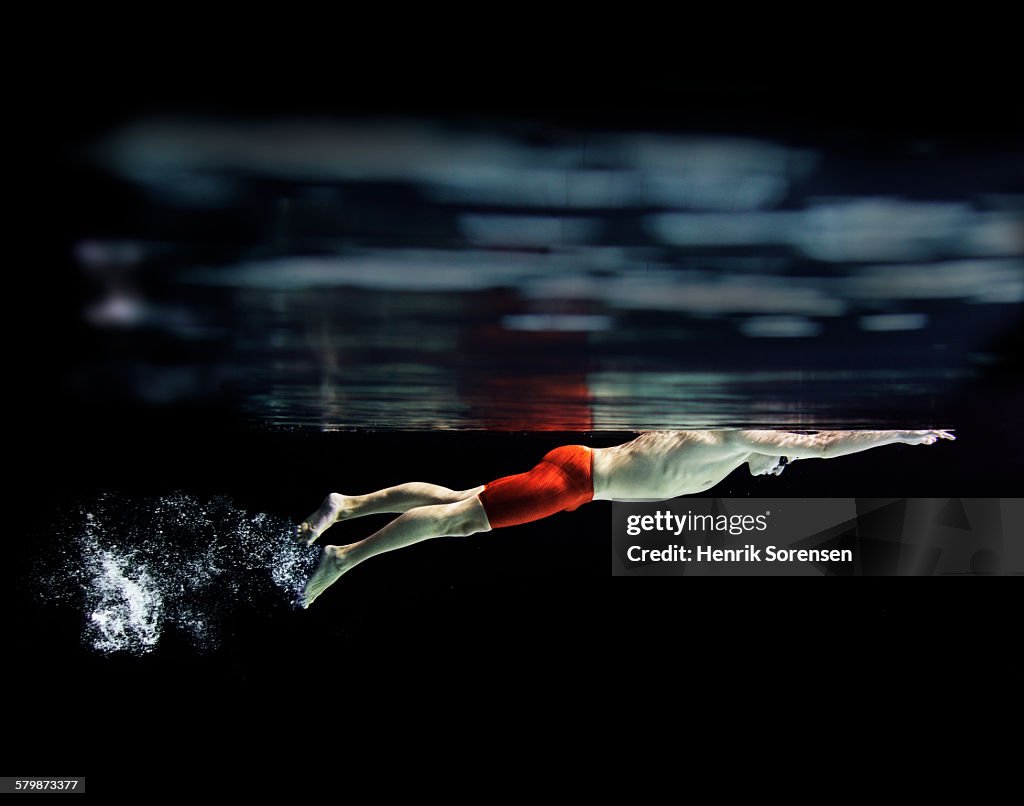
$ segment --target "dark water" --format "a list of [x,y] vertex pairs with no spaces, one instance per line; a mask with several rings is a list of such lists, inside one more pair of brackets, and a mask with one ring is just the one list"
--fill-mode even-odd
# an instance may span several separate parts
[[352,429],[626,430],[751,425],[864,426],[942,420],[942,401],[1015,362],[1024,305],[1024,168],[1019,151],[909,136],[876,148],[765,134],[737,136],[672,132],[562,130],[526,122],[487,126],[467,121],[371,119],[212,119],[168,117],[138,118],[107,130],[75,153],[89,172],[82,199],[100,200],[70,247],[86,295],[79,311],[87,350],[68,378],[70,392],[84,401],[229,405],[253,423],[275,428]]
[[[219,443],[212,413],[229,427],[272,433],[371,432],[370,441],[296,444],[294,462],[312,467],[309,451],[337,452],[337,464],[309,480],[309,497],[281,509],[297,520],[330,489],[372,490],[367,464],[380,468],[378,487],[418,478],[465,488],[530,466],[537,456],[488,440],[488,432],[516,432],[522,446],[553,447],[523,433],[566,432],[561,441],[615,444],[638,430],[742,426],[803,427],[941,426],[972,430],[982,409],[1006,428],[1019,390],[1013,383],[1024,303],[1024,169],[1018,152],[918,138],[895,140],[882,149],[767,133],[746,136],[671,131],[559,129],[525,121],[486,126],[471,120],[164,117],[131,117],[72,150],[92,210],[67,248],[82,293],[73,310],[80,338],[61,382],[83,409],[154,417],[202,455]],[[201,647],[215,645],[227,605],[209,599],[238,577],[250,545],[267,577],[291,568],[276,600],[289,604],[312,560],[289,543],[287,516],[267,513],[269,494],[245,507],[155,488],[122,501],[119,515],[86,499],[63,534],[77,544],[65,576],[84,591],[86,644],[101,651],[151,652],[169,627]],[[455,432],[419,470],[409,466],[418,432]],[[275,599],[267,593],[245,595],[235,586],[224,601]],[[257,438],[250,435],[228,450],[251,456]],[[195,488],[195,471],[173,481],[176,490]],[[137,463],[150,477],[167,453]],[[209,541],[204,530],[217,528],[233,548]],[[1002,460],[1003,470],[1021,466],[1016,456]],[[210,495],[231,484],[212,478]],[[743,495],[761,490],[738,480]],[[125,430],[124,418],[102,432]]]
[[[673,648],[647,682],[664,686],[678,647],[730,643],[756,654],[758,671],[777,663],[781,635],[815,654],[829,649],[855,656],[865,647],[973,649],[1010,600],[977,590],[953,598],[873,580],[833,593],[736,586],[608,595],[609,507],[601,502],[536,523],[474,538],[433,541],[361,565],[306,612],[293,608],[294,593],[312,558],[289,542],[288,530],[331,490],[359,493],[415,478],[462,489],[526,468],[557,444],[613,445],[639,430],[714,427],[954,427],[959,440],[927,448],[897,446],[829,462],[796,464],[778,479],[731,475],[709,494],[724,496],[1014,496],[1024,475],[1020,330],[1024,300],[1024,169],[1019,148],[915,131],[863,137],[748,125],[742,134],[681,127],[560,127],[529,120],[156,114],[106,120],[65,149],[53,274],[41,274],[26,344],[53,342],[57,349],[31,359],[21,424],[33,446],[18,459],[13,555],[20,615],[10,627],[22,764],[46,751],[66,764],[87,757],[94,769],[167,762],[161,750],[174,745],[182,771],[198,757],[218,765],[222,739],[311,762],[361,740],[341,730],[335,743],[311,750],[312,715],[326,694],[357,694],[378,709],[386,696],[446,708],[430,684],[531,680],[569,699],[581,691],[550,658],[586,659],[587,676],[670,643]],[[359,540],[384,522],[372,517],[346,525],[345,540]],[[77,722],[56,729],[72,700]]]

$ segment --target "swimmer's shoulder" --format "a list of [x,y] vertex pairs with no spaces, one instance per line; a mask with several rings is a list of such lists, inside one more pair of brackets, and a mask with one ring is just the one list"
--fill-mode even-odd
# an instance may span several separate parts
[[691,430],[649,431],[641,432],[635,441],[642,443],[652,443],[667,445],[714,445],[721,444],[725,441],[727,432],[718,430]]

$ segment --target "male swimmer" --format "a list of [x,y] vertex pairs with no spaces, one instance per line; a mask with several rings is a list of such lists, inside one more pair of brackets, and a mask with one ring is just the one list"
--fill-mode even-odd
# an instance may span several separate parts
[[716,485],[744,462],[752,475],[780,475],[787,463],[801,459],[838,457],[889,444],[933,444],[939,439],[956,439],[951,432],[939,430],[889,431],[822,431],[811,435],[765,430],[647,432],[618,447],[592,449],[582,445],[563,446],[548,452],[532,470],[460,492],[421,482],[406,483],[361,496],[330,493],[319,509],[297,528],[308,546],[337,521],[379,513],[403,513],[366,539],[347,545],[327,545],[322,552],[318,566],[304,589],[305,608],[350,569],[373,556],[435,537],[468,535],[537,520],[564,510],[570,511],[592,500],[661,500],[702,492]]

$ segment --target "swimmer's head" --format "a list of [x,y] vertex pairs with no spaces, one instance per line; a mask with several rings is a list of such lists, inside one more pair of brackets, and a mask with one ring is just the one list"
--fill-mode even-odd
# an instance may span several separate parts
[[788,457],[782,456],[775,457],[760,455],[752,455],[748,460],[748,467],[752,475],[780,475],[785,467],[789,463]]

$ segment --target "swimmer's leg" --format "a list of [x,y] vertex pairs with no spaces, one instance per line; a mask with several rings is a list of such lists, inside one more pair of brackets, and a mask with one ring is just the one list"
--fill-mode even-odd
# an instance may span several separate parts
[[305,587],[304,607],[307,607],[341,576],[356,565],[376,555],[411,545],[427,539],[444,536],[463,536],[490,531],[491,527],[479,497],[475,496],[453,503],[423,506],[410,509],[364,540],[345,546],[327,545],[321,554],[320,563]]
[[308,517],[298,528],[298,534],[309,546],[328,528],[338,521],[380,513],[403,513],[418,507],[459,502],[477,496],[483,489],[483,485],[471,489],[458,491],[437,485],[419,482],[412,482],[391,487],[364,495],[350,496],[334,493],[327,496],[318,510]]

